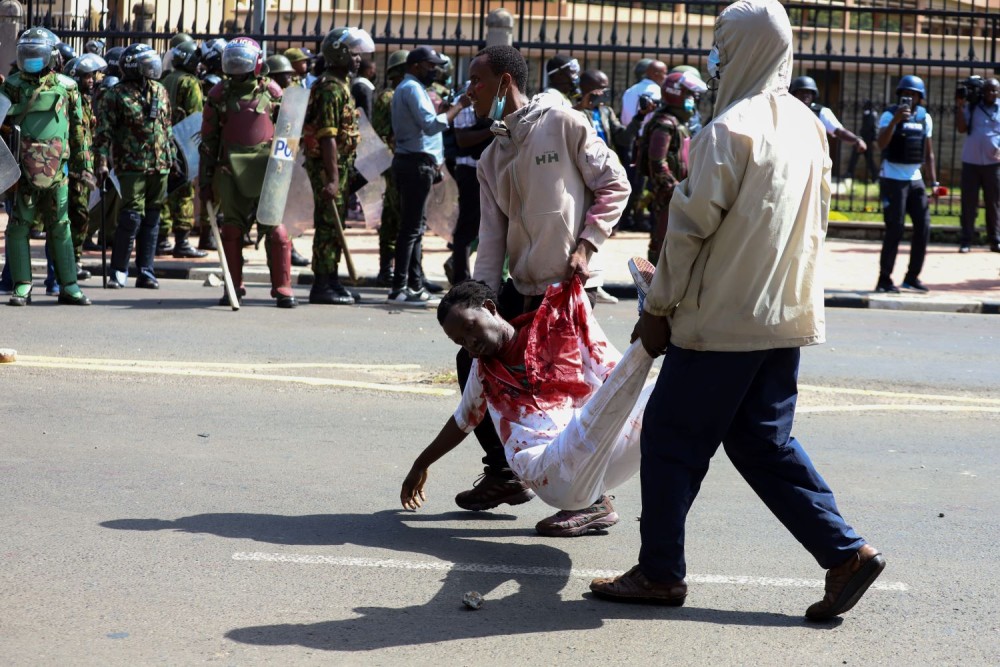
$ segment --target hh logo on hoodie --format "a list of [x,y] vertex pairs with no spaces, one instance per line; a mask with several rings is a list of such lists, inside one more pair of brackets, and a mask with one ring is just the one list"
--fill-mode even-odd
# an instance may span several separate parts
[[553,151],[547,151],[535,157],[536,162],[536,166],[538,166],[551,163],[555,163],[559,161],[559,157],[557,152]]

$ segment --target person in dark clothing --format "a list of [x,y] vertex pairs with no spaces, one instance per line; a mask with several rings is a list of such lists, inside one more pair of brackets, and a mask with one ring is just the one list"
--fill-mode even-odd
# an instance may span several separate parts
[[373,83],[377,75],[377,70],[374,60],[367,58],[363,58],[359,68],[357,76],[353,79],[351,87],[351,92],[356,104],[357,108],[365,113],[366,117],[370,120],[372,116],[375,87]]
[[[869,146],[874,146],[877,138],[877,130],[878,114],[871,100],[866,99],[863,103],[863,109],[859,136]],[[858,160],[863,156],[867,167],[866,178],[873,183],[878,183],[878,167],[876,163],[873,150],[868,150],[862,153],[855,151],[851,153],[847,169],[844,174],[844,178],[853,178]]]

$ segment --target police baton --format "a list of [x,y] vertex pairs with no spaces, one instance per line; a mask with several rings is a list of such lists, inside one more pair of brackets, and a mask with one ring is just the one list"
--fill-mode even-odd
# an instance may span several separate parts
[[102,288],[107,290],[107,251],[108,237],[106,221],[106,206],[107,178],[100,184],[101,200],[101,227],[102,249]]

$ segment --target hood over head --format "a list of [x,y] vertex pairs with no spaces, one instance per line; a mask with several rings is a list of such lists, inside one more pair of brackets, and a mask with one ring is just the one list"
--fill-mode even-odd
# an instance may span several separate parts
[[720,59],[720,75],[715,106],[716,117],[734,103],[764,92],[783,92],[787,90],[791,78],[793,54],[792,45],[792,32],[787,12],[777,0],[739,0],[722,11],[716,21],[714,36]]

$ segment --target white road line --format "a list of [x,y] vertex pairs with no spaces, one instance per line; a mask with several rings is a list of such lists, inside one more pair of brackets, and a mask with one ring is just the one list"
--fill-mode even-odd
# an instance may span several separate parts
[[904,398],[916,400],[957,402],[977,404],[976,403],[1000,406],[1000,399],[994,399],[969,396],[926,394],[859,389],[843,387],[832,387],[813,385],[804,385],[800,384],[798,389],[823,393],[896,398]]
[[[590,579],[600,577],[617,576],[621,571],[572,569],[544,567],[524,567],[475,563],[457,563],[442,561],[416,561],[397,559],[388,559],[337,557],[318,555],[256,552],[237,552],[232,555],[232,560],[241,561],[331,565],[347,567],[364,567],[409,570],[474,572],[488,574],[567,577]],[[824,588],[823,580],[742,576],[687,574],[687,583],[739,585],[769,587]],[[909,586],[900,582],[876,582],[871,589],[894,591],[907,591]]]
[[387,384],[316,377],[274,375],[259,373],[238,373],[185,368],[116,365],[112,364],[89,364],[24,361],[20,360],[11,366],[76,370],[83,370],[122,373],[237,379],[262,382],[301,384],[320,387],[333,387],[363,389],[394,393],[405,393],[438,396],[454,396],[457,392],[453,389],[414,385],[399,384],[393,385]]
[[1000,413],[1000,407],[993,407],[977,405],[968,406],[954,405],[943,406],[939,405],[899,404],[868,404],[862,405],[810,406],[797,407],[796,414],[815,413],[846,412],[877,412],[881,411],[894,412],[973,412]]
[[268,363],[262,362],[254,363],[206,362],[167,360],[141,360],[61,357],[21,355],[19,361],[61,363],[71,363],[83,365],[102,365],[155,367],[210,368],[250,370],[264,370],[281,368],[290,369],[330,369],[391,371],[420,370],[420,364],[380,364],[320,362]]

